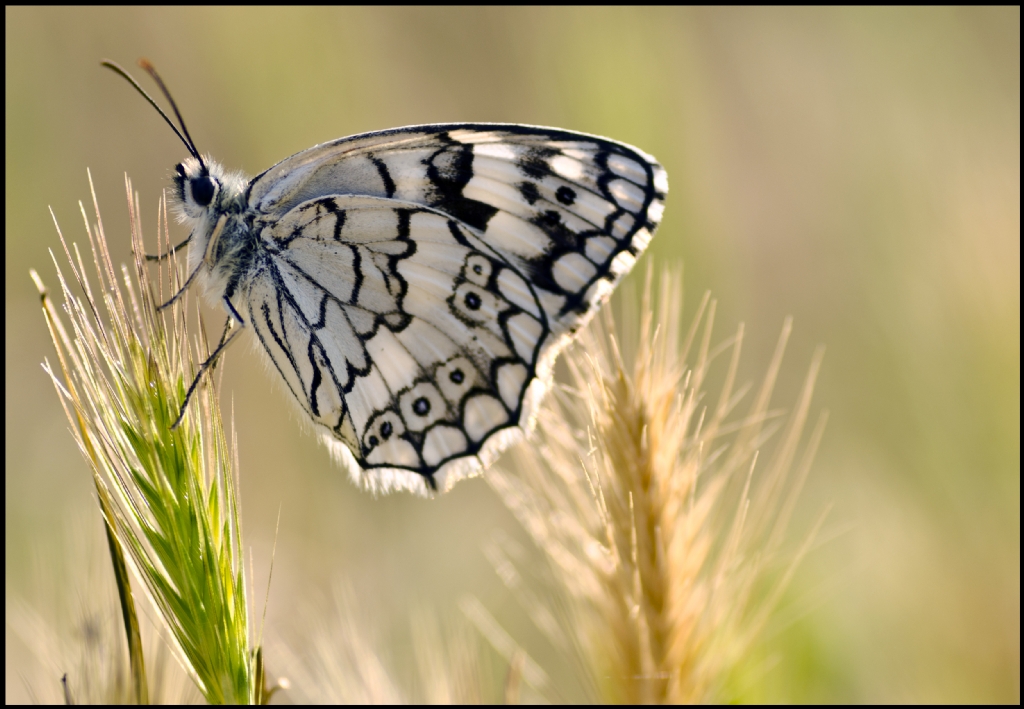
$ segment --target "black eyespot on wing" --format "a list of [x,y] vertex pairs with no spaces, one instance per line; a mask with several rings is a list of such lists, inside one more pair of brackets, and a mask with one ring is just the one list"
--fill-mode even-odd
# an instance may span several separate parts
[[449,375],[450,381],[456,384],[460,384],[464,381],[465,377],[464,372],[460,369],[454,369]]
[[386,420],[381,426],[380,429],[381,436],[386,440],[389,438],[392,432],[392,424]]
[[576,193],[572,188],[562,185],[564,186],[559,187],[556,193],[556,197],[558,201],[565,205],[570,206],[573,204],[576,198]]
[[426,397],[419,397],[413,404],[413,412],[419,416],[426,416],[430,410],[430,403]]
[[190,183],[192,197],[197,204],[204,207],[209,205],[212,201],[215,191],[215,186],[213,180],[208,176],[204,175],[192,179]]

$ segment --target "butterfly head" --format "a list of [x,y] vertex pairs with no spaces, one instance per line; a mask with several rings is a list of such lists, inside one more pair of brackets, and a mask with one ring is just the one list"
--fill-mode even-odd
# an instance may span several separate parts
[[177,199],[182,215],[190,219],[200,219],[215,202],[221,187],[220,172],[219,166],[205,161],[201,163],[195,158],[189,158],[175,166],[174,185]]
[[173,179],[175,196],[181,221],[196,223],[213,214],[220,214],[233,211],[232,208],[244,192],[246,181],[241,175],[227,173],[221,165],[208,159],[201,161],[194,157],[189,157],[175,167]]

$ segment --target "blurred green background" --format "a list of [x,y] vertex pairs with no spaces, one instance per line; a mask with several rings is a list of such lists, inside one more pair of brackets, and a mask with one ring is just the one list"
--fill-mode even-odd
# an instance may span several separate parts
[[[506,121],[558,126],[627,141],[656,156],[669,171],[670,191],[665,220],[644,261],[685,263],[688,304],[710,288],[719,300],[719,335],[747,323],[744,375],[762,373],[784,317],[793,314],[796,326],[776,401],[790,403],[816,343],[829,348],[815,403],[831,411],[829,428],[802,502],[799,530],[827,504],[833,506],[820,542],[800,569],[780,616],[758,648],[762,671],[751,683],[750,698],[784,701],[1019,701],[1020,657],[1020,101],[1019,8],[902,10],[421,9],[179,10],[6,9],[6,598],[32,596],[38,567],[57,564],[69,520],[84,517],[99,536],[89,476],[40,361],[53,355],[28,268],[56,286],[48,250],[59,245],[46,207],[51,206],[70,240],[85,241],[76,201],[90,199],[85,168],[91,169],[116,261],[129,258],[123,175],[132,177],[151,239],[158,196],[185,150],[158,117],[124,82],[97,64],[106,57],[130,67],[142,55],[155,62],[178,101],[200,150],[251,174],[316,143],[363,131],[439,121]],[[484,481],[469,481],[432,503],[402,495],[376,500],[352,487],[295,417],[260,358],[245,345],[230,352],[223,387],[225,406],[234,406],[239,436],[244,517],[258,578],[265,578],[278,512],[281,517],[267,627],[290,626],[294,607],[347,578],[382,625],[404,622],[411,605],[450,609],[462,593],[473,592],[517,635],[515,601],[496,578],[480,546],[496,529],[526,539]],[[26,689],[7,633],[7,700],[24,700]],[[62,587],[67,603],[83,603],[74,578]]]

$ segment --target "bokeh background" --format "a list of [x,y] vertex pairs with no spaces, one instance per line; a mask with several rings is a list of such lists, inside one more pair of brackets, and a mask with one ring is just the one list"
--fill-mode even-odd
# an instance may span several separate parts
[[[864,10],[460,9],[240,10],[6,9],[5,562],[7,597],[74,607],[89,600],[79,580],[62,569],[70,535],[102,537],[88,474],[40,361],[53,355],[28,269],[57,284],[47,249],[58,248],[49,205],[69,238],[84,242],[77,202],[90,200],[86,169],[90,167],[117,261],[129,258],[123,174],[132,177],[152,237],[158,196],[184,150],[160,119],[123,81],[98,66],[102,57],[130,66],[142,55],[154,61],[171,88],[201,150],[251,174],[316,143],[367,130],[440,121],[505,121],[557,126],[615,137],[656,155],[669,171],[667,215],[645,261],[685,264],[688,312],[707,288],[719,299],[720,336],[745,321],[744,376],[763,371],[785,315],[796,318],[777,401],[790,402],[818,342],[828,347],[815,402],[831,412],[829,428],[803,498],[797,527],[832,505],[824,532],[787,594],[783,613],[757,648],[763,660],[748,697],[780,701],[1020,701],[1020,8]],[[435,502],[398,496],[375,500],[353,488],[298,422],[258,356],[243,345],[229,353],[222,396],[236,411],[246,532],[262,579],[281,515],[267,626],[289,629],[295,607],[345,580],[386,637],[416,606],[447,612],[469,591],[515,633],[527,633],[480,547],[496,531],[527,540],[484,481],[468,481]],[[18,640],[7,631],[7,701],[29,698]]]

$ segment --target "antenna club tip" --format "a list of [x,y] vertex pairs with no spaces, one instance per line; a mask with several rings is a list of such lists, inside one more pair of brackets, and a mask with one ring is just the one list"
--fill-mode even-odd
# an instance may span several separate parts
[[138,66],[148,72],[154,69],[153,65],[147,58],[143,57],[138,60]]

